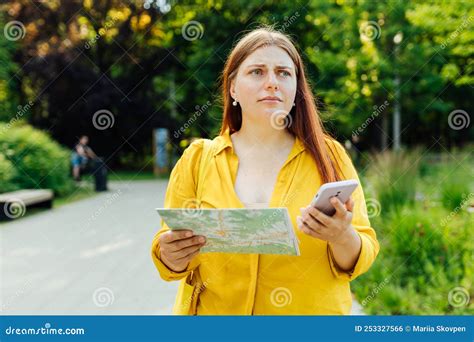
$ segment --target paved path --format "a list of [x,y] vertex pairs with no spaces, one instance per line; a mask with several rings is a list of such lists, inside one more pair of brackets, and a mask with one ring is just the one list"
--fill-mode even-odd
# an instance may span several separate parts
[[110,191],[84,200],[22,218],[16,221],[0,224],[0,293],[2,314],[73,315],[147,315],[170,314],[178,283],[162,281],[152,263],[150,255],[151,240],[159,227],[159,215],[152,209],[162,206],[167,181],[154,181],[110,182]]

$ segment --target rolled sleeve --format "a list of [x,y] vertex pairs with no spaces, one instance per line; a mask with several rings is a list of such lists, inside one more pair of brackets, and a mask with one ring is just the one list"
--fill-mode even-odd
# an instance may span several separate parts
[[328,245],[328,255],[329,263],[331,270],[333,274],[337,279],[341,279],[351,281],[367,271],[373,263],[378,253],[378,243],[376,240],[374,241],[370,234],[362,233],[364,232],[357,231],[358,234],[361,240],[361,249],[357,260],[355,265],[351,271],[345,271],[340,269],[336,262],[329,244]]
[[341,170],[344,179],[355,179],[360,183],[352,195],[354,203],[352,225],[361,239],[361,249],[357,260],[352,270],[346,271],[340,269],[335,260],[331,249],[328,243],[328,255],[329,263],[332,273],[336,278],[351,281],[369,270],[378,255],[380,248],[374,228],[372,228],[369,219],[364,194],[360,180],[350,158],[342,146],[336,142],[335,145],[340,162]]
[[[188,147],[180,158],[171,172],[166,192],[164,204],[164,208],[178,208],[189,207],[188,203],[195,203],[196,192],[195,189],[195,180],[197,176],[197,168],[199,167],[201,151],[202,151],[203,140],[197,140]],[[160,258],[160,248],[159,239],[161,235],[169,231],[169,228],[163,220],[161,220],[161,228],[154,237],[151,248],[151,254],[153,262],[163,280],[168,281],[179,280],[185,277],[199,265],[199,258],[197,257],[192,260],[184,271],[180,272],[174,272],[166,266]]]
[[170,229],[166,227],[159,231],[156,235],[153,241],[152,246],[152,258],[153,262],[159,273],[161,278],[166,281],[170,281],[179,280],[186,277],[190,273],[195,269],[198,265],[196,258],[191,261],[188,265],[186,269],[181,272],[176,272],[167,267],[160,258],[160,252],[159,237],[164,233]]

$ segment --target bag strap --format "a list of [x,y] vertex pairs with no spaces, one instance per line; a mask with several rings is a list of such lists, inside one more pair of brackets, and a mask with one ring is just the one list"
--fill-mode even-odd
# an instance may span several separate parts
[[[205,172],[210,163],[213,153],[214,149],[214,145],[210,139],[204,139],[201,157],[196,185],[196,198],[199,203],[202,197],[202,193],[203,189],[201,180],[203,179]],[[195,274],[195,271],[191,271],[184,281],[188,283],[188,284],[192,284],[193,278]]]
[[198,176],[197,180],[196,197],[197,200],[200,201],[202,196],[202,177],[204,177],[205,173],[206,170],[210,163],[211,159],[213,155],[214,147],[214,145],[210,139],[202,139],[204,140],[201,157]]

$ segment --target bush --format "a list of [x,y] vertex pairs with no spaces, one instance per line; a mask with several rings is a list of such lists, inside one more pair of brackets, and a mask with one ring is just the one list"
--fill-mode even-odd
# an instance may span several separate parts
[[405,205],[409,205],[414,203],[416,192],[417,178],[419,171],[419,163],[421,152],[420,150],[414,150],[410,152],[404,151],[395,152],[389,151],[381,153],[371,157],[371,167],[367,174],[370,182],[373,185],[376,196],[380,204],[382,211],[387,211],[398,210]]
[[458,178],[454,177],[443,182],[441,190],[441,200],[442,204],[446,209],[451,211],[459,208],[468,194],[468,185]]
[[[423,208],[418,206],[402,207],[399,211],[374,219],[374,226],[384,226],[379,237],[381,244],[381,251],[375,263],[369,272],[354,283],[354,289],[366,312],[372,314],[401,314],[405,315],[430,314],[473,314],[474,303],[468,301],[472,295],[474,274],[472,268],[472,252],[474,248],[474,233],[472,229],[472,214],[462,211],[452,215],[442,208]],[[461,292],[457,299],[449,299],[456,291]],[[460,298],[468,302],[464,305],[455,305]]]
[[[47,134],[28,125],[15,125],[11,127],[3,123],[0,123],[0,154],[6,157],[7,163],[3,163],[5,169],[10,169],[10,175],[5,182],[7,183],[1,191],[10,188],[41,188],[52,189],[56,194],[61,195],[69,192],[74,187],[72,180],[69,176],[70,170],[70,152],[62,147],[51,139]],[[14,168],[14,172],[11,171],[12,165]]]
[[12,181],[15,176],[16,172],[16,171],[12,163],[2,154],[0,154],[0,193],[11,191],[16,189],[16,187],[13,183]]
[[[17,112],[19,103],[19,95],[16,90],[15,92],[17,83],[15,77],[14,77],[18,71],[18,65],[15,61],[16,51],[19,42],[9,40],[7,34],[1,34],[0,37],[0,120],[10,118],[12,114]],[[6,27],[7,20],[3,12],[0,15],[0,27]]]
[[434,265],[445,267],[448,260],[448,244],[443,237],[443,229],[447,229],[440,226],[440,221],[433,220],[433,216],[426,211],[418,208],[404,208],[399,214],[393,215],[392,219],[389,223],[391,227],[391,248],[394,255],[399,261],[400,268],[397,272],[397,276],[401,277],[401,284],[405,286],[410,278],[418,291],[425,286],[425,277],[428,277]]
[[150,152],[152,151],[148,151],[143,154],[132,152],[128,153],[124,152],[119,158],[119,162],[122,169],[127,170],[151,171],[153,171],[154,163],[154,155]]
[[438,162],[428,164],[425,160],[427,172],[426,171],[423,176],[424,189],[420,189],[429,199],[439,201],[445,209],[450,211],[459,210],[463,203],[472,191],[474,185],[472,175],[472,170],[474,159],[470,155],[463,152],[447,152],[437,156]]

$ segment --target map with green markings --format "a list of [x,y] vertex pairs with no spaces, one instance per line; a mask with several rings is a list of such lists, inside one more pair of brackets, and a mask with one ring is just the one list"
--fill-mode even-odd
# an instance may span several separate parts
[[171,230],[177,230],[188,229],[193,231],[195,235],[204,235],[207,239],[206,245],[201,248],[201,253],[213,252],[296,255],[300,255],[297,238],[294,233],[292,224],[290,220],[287,208],[275,208],[253,209],[238,208],[226,209],[192,209],[176,208],[172,209],[158,208],[157,210],[161,217]]

